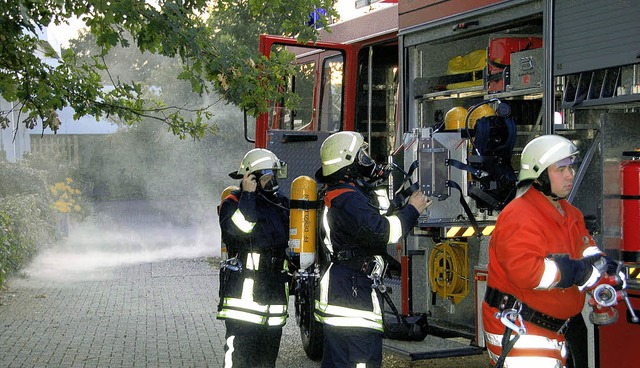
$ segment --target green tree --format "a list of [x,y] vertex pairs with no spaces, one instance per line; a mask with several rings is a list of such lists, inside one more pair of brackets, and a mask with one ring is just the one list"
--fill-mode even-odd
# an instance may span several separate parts
[[[74,108],[77,117],[88,115],[116,118],[129,124],[147,117],[165,122],[173,133],[181,137],[202,138],[208,129],[212,111],[206,108],[190,109],[182,105],[172,105],[147,93],[139,83],[118,78],[108,80],[113,88],[105,89],[102,73],[110,70],[104,59],[115,46],[132,47],[129,40],[133,39],[139,51],[180,59],[180,70],[176,78],[189,82],[192,92],[202,95],[215,91],[223,98],[254,116],[269,109],[266,100],[283,98],[290,105],[295,103],[291,95],[278,90],[278,85],[291,70],[288,64],[292,57],[286,53],[275,54],[269,59],[259,56],[257,46],[259,33],[272,33],[296,37],[301,41],[316,39],[316,29],[306,25],[310,13],[318,8],[327,9],[327,17],[335,16],[331,0],[302,0],[296,1],[272,0],[160,0],[154,3],[143,0],[113,0],[108,2],[95,0],[8,0],[0,3],[0,95],[29,117],[24,121],[27,127],[32,129],[40,118],[43,125],[56,131],[60,123],[54,111],[67,106]],[[36,31],[51,24],[62,24],[72,16],[83,20],[101,52],[95,55],[78,55],[69,48],[58,58],[53,50],[35,36]],[[38,55],[59,59],[56,66],[47,64]],[[0,113],[0,127],[6,128],[8,110]],[[327,18],[321,14],[320,22],[327,24]]]

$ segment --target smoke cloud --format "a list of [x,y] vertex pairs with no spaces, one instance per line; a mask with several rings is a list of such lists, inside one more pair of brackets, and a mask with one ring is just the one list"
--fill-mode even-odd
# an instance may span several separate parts
[[59,243],[42,250],[25,270],[30,277],[52,280],[90,280],[111,278],[115,269],[123,266],[174,259],[209,257],[216,257],[220,255],[220,233],[215,214],[199,224],[182,226],[163,220],[157,212],[152,211],[143,202],[122,202],[117,205],[113,203],[97,208],[97,215],[84,222],[69,229],[68,237]]

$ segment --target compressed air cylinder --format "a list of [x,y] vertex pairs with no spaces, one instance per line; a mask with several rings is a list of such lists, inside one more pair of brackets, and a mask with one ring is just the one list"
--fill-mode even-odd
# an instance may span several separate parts
[[622,161],[620,165],[621,171],[622,229],[622,241],[621,248],[623,261],[636,263],[640,262],[640,150],[635,151],[624,152],[624,156],[630,156],[631,159]]
[[[222,191],[221,196],[221,203],[232,191],[236,190],[240,190],[238,186],[228,186]],[[221,237],[220,242],[221,259],[225,260],[228,258],[228,254],[226,245],[222,239]],[[220,207],[220,203],[217,207],[218,216],[219,215]]]
[[299,255],[300,259],[300,269],[306,269],[314,264],[315,257],[317,217],[317,184],[310,176],[299,176],[291,183],[290,204],[290,221],[289,248],[295,255]]

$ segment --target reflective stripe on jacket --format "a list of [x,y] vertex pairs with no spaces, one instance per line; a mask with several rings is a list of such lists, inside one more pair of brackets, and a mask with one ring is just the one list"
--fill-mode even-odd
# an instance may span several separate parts
[[[568,354],[564,335],[557,334],[554,338],[545,336],[549,331],[527,322],[527,333],[520,336],[513,347],[509,352],[504,363],[503,368],[564,368]],[[485,332],[484,336],[488,354],[494,365],[502,353],[502,333],[496,334]],[[484,303],[483,308],[488,305]]]
[[371,283],[366,274],[335,263],[332,263],[321,279],[320,286],[319,299],[315,300],[315,307],[314,316],[317,321],[334,326],[367,328],[383,332],[383,326],[381,304],[376,291],[371,287]]

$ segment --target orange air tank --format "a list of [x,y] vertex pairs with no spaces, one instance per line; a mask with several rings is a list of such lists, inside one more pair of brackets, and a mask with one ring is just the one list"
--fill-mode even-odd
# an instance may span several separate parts
[[317,216],[317,185],[314,179],[308,176],[299,176],[291,183],[290,204],[290,222],[289,247],[292,252],[300,257],[300,269],[306,269],[314,264],[315,257]]
[[[221,196],[221,201],[219,205],[217,207],[217,212],[219,216],[221,202],[233,191],[235,190],[239,190],[239,186],[228,186],[222,191]],[[222,239],[220,239],[220,249],[221,259],[226,260],[228,256],[227,252],[228,254],[226,245]]]

